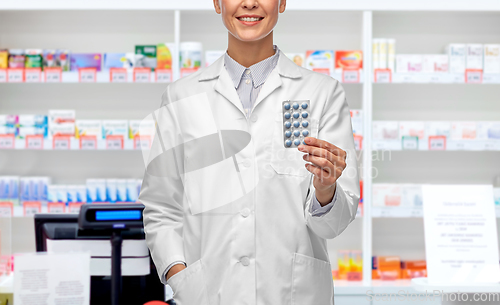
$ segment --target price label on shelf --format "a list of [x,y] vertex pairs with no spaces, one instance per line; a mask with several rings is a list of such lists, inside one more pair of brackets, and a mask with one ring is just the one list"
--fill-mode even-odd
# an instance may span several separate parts
[[7,71],[7,76],[8,82],[15,83],[19,83],[24,81],[24,69],[22,68],[9,68]]
[[80,149],[85,150],[93,150],[97,149],[97,140],[96,136],[80,136]]
[[482,70],[474,69],[467,69],[465,73],[465,79],[466,83],[477,84],[478,84],[482,83],[483,79],[482,74],[483,76],[483,72]]
[[142,136],[138,135],[134,137],[134,149],[150,149],[151,147],[151,137],[149,136]]
[[51,213],[64,213],[65,211],[65,203],[59,202],[49,202],[48,205],[48,212]]
[[79,81],[82,83],[92,83],[96,82],[96,69],[94,68],[80,68],[79,71]]
[[418,137],[416,136],[403,136],[402,139],[402,149],[405,150],[418,150]]
[[9,218],[13,216],[13,203],[11,202],[0,202],[0,217],[3,218]]
[[375,69],[374,74],[374,81],[377,83],[391,83],[392,81],[392,71],[389,69]]
[[50,83],[57,83],[62,81],[62,69],[60,68],[44,68],[45,78],[45,82]]
[[38,213],[41,213],[41,203],[39,202],[24,202],[23,205],[24,216],[32,216]]
[[70,202],[68,208],[68,212],[70,213],[74,213],[78,214],[80,212],[81,206],[85,203],[77,202]]
[[56,150],[69,150],[70,148],[70,137],[68,136],[57,136],[53,137],[53,149]]
[[127,82],[127,69],[123,68],[111,68],[110,71],[110,82],[115,83],[122,83]]
[[150,82],[151,73],[151,69],[149,68],[135,68],[133,73],[134,77],[134,82],[141,83],[145,83]]
[[43,135],[27,135],[26,138],[26,149],[43,149],[43,145],[44,141]]
[[41,68],[26,68],[25,71],[25,82],[31,82],[29,83],[36,82],[40,82],[41,80]]
[[6,135],[0,135],[0,149],[11,149],[15,148],[15,136],[12,134],[8,134]]
[[7,82],[7,69],[0,69],[0,82]]
[[423,210],[420,208],[414,208],[410,210],[410,215],[408,216],[413,217],[423,217]]
[[360,71],[357,69],[343,69],[342,72],[342,82],[345,83],[359,83],[360,81]]
[[446,136],[429,136],[428,141],[429,141],[428,145],[428,149],[431,150],[446,150]]
[[173,78],[172,70],[170,69],[156,69],[155,74],[156,72],[156,82],[166,83],[171,82],[172,82]]
[[124,140],[123,136],[119,135],[110,135],[106,137],[106,149],[111,150],[122,150],[123,148]]

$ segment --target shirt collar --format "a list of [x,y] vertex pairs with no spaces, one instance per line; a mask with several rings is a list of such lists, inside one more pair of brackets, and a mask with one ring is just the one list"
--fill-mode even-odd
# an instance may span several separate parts
[[[276,66],[278,62],[280,50],[275,44],[274,46],[275,54],[253,65],[248,68],[251,72],[251,76],[253,80],[253,86],[256,88],[263,84],[266,80],[269,75]],[[238,88],[243,74],[247,68],[243,66],[236,61],[232,58],[226,52],[224,55],[225,57],[224,64],[227,71],[233,82],[235,88]]]

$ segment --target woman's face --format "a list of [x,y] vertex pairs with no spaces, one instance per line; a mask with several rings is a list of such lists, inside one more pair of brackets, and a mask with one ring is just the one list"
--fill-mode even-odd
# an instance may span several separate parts
[[217,13],[222,15],[222,19],[225,26],[234,37],[242,41],[256,41],[264,38],[273,30],[278,20],[278,13],[283,13],[286,5],[286,0],[214,0],[214,5]]

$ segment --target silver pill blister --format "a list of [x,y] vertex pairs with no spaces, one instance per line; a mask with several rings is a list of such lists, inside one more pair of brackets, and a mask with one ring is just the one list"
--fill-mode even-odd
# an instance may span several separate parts
[[284,148],[297,148],[301,143],[305,145],[304,138],[311,134],[310,113],[310,101],[308,100],[282,101],[283,127]]

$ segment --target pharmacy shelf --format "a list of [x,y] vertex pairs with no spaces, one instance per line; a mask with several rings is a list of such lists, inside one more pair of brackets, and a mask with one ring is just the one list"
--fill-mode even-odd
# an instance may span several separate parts
[[[104,71],[96,72],[94,77],[91,73],[89,79],[81,79],[79,72],[74,71],[70,72],[62,72],[59,79],[47,81],[44,73],[41,73],[34,78],[23,77],[20,75],[9,79],[6,72],[3,76],[0,69],[0,84],[4,84],[35,83],[48,83],[52,84],[59,83],[111,83],[115,84],[120,83],[162,83],[167,85],[171,82],[171,78],[167,78],[165,74],[158,75],[154,72],[145,75],[141,75],[140,78],[136,78],[133,71],[128,71],[125,75],[125,73],[113,77],[109,71]],[[351,81],[348,80],[344,81],[342,73],[334,73],[330,76],[344,84],[358,84],[363,83],[363,78]]]
[[[412,1],[388,0],[358,0],[354,1],[326,0],[312,0],[302,1],[296,0],[287,2],[287,9],[292,10],[308,10],[321,11],[325,10],[336,11],[362,11],[366,10],[375,11],[486,11],[500,11],[500,2],[493,0],[478,0],[473,2],[465,0],[442,0],[438,1],[430,0]],[[211,1],[199,0],[182,1],[170,0],[145,0],[141,1],[127,0],[122,1],[116,0],[75,0],[71,1],[59,0],[49,0],[41,2],[36,0],[5,0],[0,3],[0,10],[209,10],[213,10],[213,5]]]
[[[413,218],[411,217],[419,218],[423,217],[423,207],[413,207],[391,206],[386,206],[384,207],[372,207],[372,217],[377,218]],[[497,218],[500,218],[500,207],[495,207],[496,213]]]
[[386,141],[376,140],[372,140],[372,149],[378,151],[385,150],[396,151],[405,150],[430,151],[428,150],[437,151],[500,151],[500,140],[447,140],[445,147],[441,147],[438,149],[429,149],[429,144],[427,139],[416,142],[415,141],[403,143],[401,140],[384,140]]
[[[425,83],[432,84],[463,84],[468,83],[464,74],[440,73],[432,73],[428,74],[424,73],[393,73],[391,83],[397,84],[398,83],[408,83],[421,84]],[[481,80],[476,80],[473,84],[500,84],[500,74],[483,74]],[[374,82],[378,84],[389,82]]]
[[[109,139],[111,140],[101,139],[94,141],[93,140],[82,142],[78,139],[74,138],[63,138],[56,140],[48,138],[41,140],[32,141],[28,144],[26,139],[14,139],[14,146],[9,150],[64,150],[95,151],[106,150],[111,151],[120,151],[141,150],[140,141],[126,138],[121,141],[121,139]],[[8,140],[0,138],[0,147],[3,147],[3,150],[8,150],[12,142]]]

